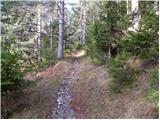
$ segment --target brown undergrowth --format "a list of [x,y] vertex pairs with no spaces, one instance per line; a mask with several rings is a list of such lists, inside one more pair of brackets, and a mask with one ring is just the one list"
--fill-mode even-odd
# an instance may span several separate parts
[[42,72],[36,73],[28,74],[25,78],[33,81],[40,77],[41,79],[37,81],[34,85],[28,87],[24,90],[23,91],[23,96],[21,93],[17,98],[17,95],[15,99],[13,99],[14,101],[15,102],[10,104],[15,104],[14,107],[15,110],[14,111],[10,118],[29,119],[29,118],[32,119],[38,118],[40,119],[51,118],[52,112],[52,108],[54,108],[55,107],[57,103],[56,102],[58,90],[62,82],[63,76],[64,78],[64,73],[66,73],[67,72],[69,67],[70,67],[70,63],[66,61],[60,61],[54,66],[49,67],[48,69]]
[[[69,86],[71,87],[72,99],[69,104],[74,111],[76,118],[87,119],[87,118],[94,119],[100,119],[105,118],[103,119],[134,118],[155,118],[155,108],[153,104],[146,98],[146,92],[145,90],[149,84],[149,75],[146,73],[138,74],[131,88],[121,93],[117,94],[112,92],[110,86],[112,79],[108,73],[105,66],[99,66],[95,65],[90,62],[89,58],[85,57],[78,58],[79,63],[75,70],[70,71],[74,73],[72,77],[73,83]],[[53,108],[56,104],[57,94],[60,87],[63,79],[71,66],[72,62],[71,63],[69,58],[67,60],[59,62],[56,66],[49,68],[44,72],[38,73],[40,74],[36,76],[40,76],[43,78],[33,87],[27,88],[25,93],[25,97],[21,97],[21,101],[27,105],[20,110],[15,112],[10,118],[50,118],[51,113]]]
[[103,66],[96,66],[90,62],[88,58],[80,59],[79,70],[74,78],[75,80],[72,86],[73,98],[71,102],[71,107],[75,110],[77,119],[78,118],[103,119],[101,118],[108,119],[114,119],[121,118],[125,119],[134,118],[155,118],[155,108],[151,101],[149,101],[146,97],[146,89],[149,85],[149,75],[146,73],[137,74],[136,79],[133,83],[131,88],[119,94],[117,94],[113,93],[110,87],[110,86],[112,79],[106,71],[106,68]]

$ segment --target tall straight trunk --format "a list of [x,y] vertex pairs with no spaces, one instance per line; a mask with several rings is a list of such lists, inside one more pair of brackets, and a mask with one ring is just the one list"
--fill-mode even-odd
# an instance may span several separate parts
[[53,30],[52,26],[53,18],[51,18],[50,25],[50,30],[51,34],[50,39],[50,48],[52,52],[53,49]]
[[83,22],[82,24],[83,20],[82,15],[83,15],[82,10],[82,3],[80,1],[80,44],[83,45],[83,41],[82,43],[83,39],[83,31],[82,33],[83,27]]
[[129,0],[127,0],[126,2],[126,6],[127,16],[129,13]]
[[59,17],[59,28],[58,43],[57,58],[58,60],[62,60],[64,57],[64,51],[63,44],[64,30],[64,0],[60,0],[59,3],[60,1],[59,8],[60,9],[59,12],[60,12]]
[[38,60],[39,62],[41,58],[40,54],[41,42],[41,11],[39,7],[38,9],[38,34],[37,47]]
[[139,24],[139,20],[138,9],[139,8],[138,5],[138,0],[133,0],[131,1],[132,3],[131,2],[132,8],[133,17],[132,22],[132,28],[134,31],[138,29]]
[[53,49],[53,34],[52,23],[50,27],[51,27],[51,33],[50,44],[51,52]]
[[109,43],[108,50],[108,57],[110,60],[111,56],[111,45]]
[[[85,40],[86,28],[85,19],[86,21],[86,7],[85,9],[86,5],[86,2],[83,9],[83,46],[85,44]],[[84,2],[85,2],[85,1],[84,0]]]
[[154,6],[155,14],[158,15],[159,15],[158,4],[159,4],[158,0],[155,0],[154,2]]
[[80,1],[80,9],[81,7],[80,14],[80,28],[81,32],[80,37],[80,44],[83,45],[85,44],[85,40],[86,28],[85,22],[86,18],[86,7],[85,9],[86,5],[86,1]]
[[116,0],[117,4],[119,3],[119,0]]

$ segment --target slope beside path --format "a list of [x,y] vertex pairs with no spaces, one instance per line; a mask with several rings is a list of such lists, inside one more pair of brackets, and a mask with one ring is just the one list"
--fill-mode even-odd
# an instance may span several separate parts
[[[98,66],[92,63],[88,57],[83,55],[81,51],[81,55],[77,53],[66,59],[57,63],[56,65],[47,69],[47,70],[35,75],[42,78],[37,81],[35,85],[24,90],[24,95],[19,97],[15,103],[18,107],[10,118],[63,118],[61,119],[70,118],[75,118],[88,119],[86,118],[95,119],[100,119],[105,118],[103,119],[132,118],[152,118],[152,107],[150,103],[145,99],[143,86],[145,88],[144,83],[148,81],[147,75],[144,75],[139,81],[135,82],[133,89],[128,92],[120,94],[116,94],[111,91],[110,84],[112,79],[108,73],[105,66]],[[34,78],[30,80],[35,80],[35,78]],[[33,77],[29,76],[31,78]]]

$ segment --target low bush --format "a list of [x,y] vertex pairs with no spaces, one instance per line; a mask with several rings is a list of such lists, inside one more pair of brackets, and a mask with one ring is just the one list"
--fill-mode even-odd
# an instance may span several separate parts
[[24,73],[22,72],[20,68],[21,68],[20,60],[22,55],[19,53],[7,50],[6,51],[2,51],[1,64],[1,87],[2,93],[6,93],[7,91],[11,91],[19,89],[20,86],[22,85]]
[[49,48],[41,48],[40,52],[41,50],[41,62],[39,62],[39,69],[43,69],[41,70],[45,69],[51,65],[55,64],[56,62],[56,55],[55,51],[53,51]]
[[157,89],[158,89],[159,85],[159,78],[158,67],[155,67],[150,73],[150,83],[152,88]]
[[135,79],[134,77],[134,73],[135,73],[133,68],[131,68],[127,65],[127,61],[129,57],[128,56],[128,55],[124,53],[120,55],[119,55],[114,58],[110,59],[107,63],[108,72],[112,75],[113,79],[113,84],[111,86],[114,91],[119,92],[120,92],[122,88],[126,88],[125,87],[130,85],[133,81]]
[[6,99],[2,99],[2,116],[3,118],[7,118],[13,111],[11,107],[8,106],[8,99],[13,93],[17,93],[23,88],[25,83],[23,79],[24,75],[24,71],[23,73],[21,69],[21,64],[20,60],[22,59],[22,54],[19,52],[14,51],[9,49],[6,47],[2,46],[1,61],[1,90],[2,96],[0,96]]
[[154,60],[158,58],[158,37],[157,39],[150,34],[151,33],[147,31],[144,31],[140,32],[129,32],[128,34],[121,38],[121,39],[118,44],[119,44],[119,51],[124,51],[136,56],[138,56],[143,59],[152,59]]
[[84,47],[80,44],[76,44],[75,47],[76,50],[80,50]]
[[159,80],[158,67],[155,67],[154,69],[149,72],[149,77],[150,75],[149,80],[150,78],[150,84],[148,88],[146,89],[147,93],[147,97],[151,102],[152,100],[152,104],[153,103],[157,106],[158,106],[159,92]]

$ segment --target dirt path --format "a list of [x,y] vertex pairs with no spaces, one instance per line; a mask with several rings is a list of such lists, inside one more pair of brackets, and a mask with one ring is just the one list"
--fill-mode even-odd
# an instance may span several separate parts
[[[52,118],[51,114],[52,116],[53,106],[54,108],[57,104],[57,93],[61,86],[66,73],[67,73],[71,65],[70,62],[66,61],[60,61],[55,65],[50,67],[44,71],[40,72],[35,75],[32,75],[32,73],[27,76],[28,79],[34,82],[34,84],[33,85],[29,85],[26,89],[23,90],[23,95],[21,94],[19,94],[19,96],[14,97],[12,101],[14,101],[9,103],[8,103],[12,112],[12,114],[8,117],[11,119],[48,119]],[[41,79],[36,80],[36,78],[38,78],[40,77]]]
[[145,90],[141,87],[144,86],[138,82],[140,81],[137,81],[138,83],[133,84],[133,88],[135,88],[128,91],[125,92],[127,93],[118,94],[114,93],[111,88],[110,86],[112,79],[108,73],[105,66],[97,66],[90,61],[88,57],[82,57],[75,59],[73,59],[71,63],[71,67],[65,75],[63,79],[63,83],[58,93],[58,105],[55,109],[56,113],[54,118],[61,118],[61,119],[65,118],[90,119],[118,119],[138,118],[151,118],[151,116],[147,115],[145,113],[147,109],[151,109],[148,106],[149,102],[145,100],[144,94]]
[[37,81],[36,85],[32,86],[28,88],[24,91],[25,95],[17,99],[16,103],[19,103],[18,109],[16,110],[10,118],[31,119],[35,118],[44,119],[48,118],[49,119],[53,118],[56,119],[74,119],[72,118],[81,119],[119,119],[140,118],[153,118],[153,115],[150,115],[154,110],[150,104],[150,102],[146,100],[145,95],[145,87],[143,83],[147,82],[148,78],[144,79],[140,79],[136,81],[133,85],[133,89],[126,91],[126,93],[119,94],[115,94],[112,90],[110,86],[112,79],[108,73],[106,66],[98,66],[92,63],[87,56],[80,57],[72,57],[68,59],[61,61],[54,66],[42,72],[43,79]]
[[57,103],[56,107],[53,108],[53,111],[52,118],[65,119],[82,118],[80,119],[93,118],[121,118],[123,117],[123,113],[125,110],[123,103],[121,98],[117,95],[112,94],[109,87],[109,83],[111,79],[106,71],[105,66],[97,66],[91,63],[89,59],[86,57],[78,58],[74,57],[71,61],[71,65],[70,67],[64,76],[62,84],[58,92]]
[[55,115],[55,118],[60,119],[75,119],[74,112],[72,108],[70,106],[70,102],[72,98],[71,88],[70,86],[73,82],[74,81],[73,77],[77,71],[79,66],[79,63],[77,58],[72,58],[71,67],[68,71],[63,79],[64,79],[63,82],[63,83],[61,87],[58,92],[57,104],[56,108],[53,109],[53,115]]

